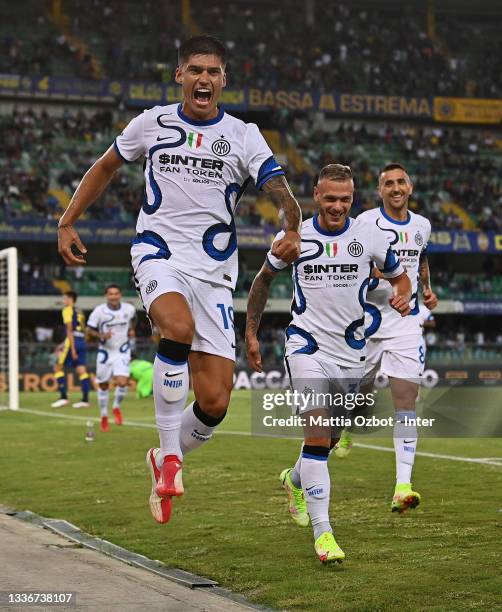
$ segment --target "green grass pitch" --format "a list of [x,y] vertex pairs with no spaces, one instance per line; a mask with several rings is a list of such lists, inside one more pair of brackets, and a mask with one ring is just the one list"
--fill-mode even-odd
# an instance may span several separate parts
[[[502,589],[500,543],[500,524],[502,517],[502,445],[498,439],[422,439],[418,451],[461,457],[491,458],[492,465],[420,456],[416,457],[414,484],[424,499],[421,507],[399,518],[389,510],[394,480],[394,453],[356,447],[346,461],[330,459],[332,482],[331,513],[337,539],[348,557],[343,565],[323,566],[315,558],[311,530],[298,528],[288,517],[285,498],[277,477],[282,469],[293,464],[299,450],[299,441],[250,436],[249,391],[234,392],[229,415],[211,443],[186,458],[184,473],[185,496],[175,502],[171,523],[161,526],[152,521],[148,506],[150,483],[145,464],[146,450],[158,444],[151,401],[137,401],[131,393],[124,403],[124,417],[129,424],[120,428],[112,425],[110,434],[101,434],[96,426],[96,440],[85,443],[86,419],[99,416],[96,406],[86,410],[49,408],[56,395],[40,393],[21,394],[21,407],[39,413],[0,411],[0,503],[22,510],[29,509],[44,516],[64,518],[84,530],[152,558],[217,580],[224,586],[271,607],[293,610],[500,610]],[[391,440],[359,440],[377,445],[391,447]],[[41,412],[59,415],[53,419]]]

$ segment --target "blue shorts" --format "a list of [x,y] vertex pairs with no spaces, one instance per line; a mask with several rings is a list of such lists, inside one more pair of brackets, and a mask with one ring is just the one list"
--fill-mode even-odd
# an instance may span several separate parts
[[70,345],[68,338],[65,340],[63,348],[58,358],[58,364],[64,367],[69,367],[86,366],[86,347],[84,338],[79,337],[75,337],[75,347],[77,354],[77,358],[73,359],[71,354]]

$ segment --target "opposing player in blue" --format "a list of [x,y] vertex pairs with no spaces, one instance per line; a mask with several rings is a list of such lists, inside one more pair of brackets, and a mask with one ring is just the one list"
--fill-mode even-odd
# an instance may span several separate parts
[[[321,562],[342,561],[346,556],[335,540],[329,518],[330,480],[327,462],[330,451],[337,442],[341,427],[332,427],[329,418],[334,415],[335,404],[329,404],[329,399],[337,394],[348,397],[357,393],[363,375],[366,352],[364,321],[364,308],[371,267],[375,263],[392,288],[388,301],[398,317],[405,317],[410,310],[411,284],[401,264],[390,247],[387,237],[378,227],[360,218],[355,220],[349,218],[354,192],[354,184],[350,167],[330,163],[321,170],[314,194],[319,213],[302,223],[301,255],[293,264],[292,272],[294,291],[292,307],[292,321],[286,330],[285,363],[293,389],[309,401],[293,408],[303,418],[304,442],[295,467],[282,471],[280,478],[288,495],[291,518],[300,526],[308,526],[310,520],[313,526],[315,551]],[[288,265],[276,257],[272,248],[250,291],[247,311],[246,340],[249,365],[257,371],[263,370],[257,334],[273,278]],[[282,231],[275,239],[281,241]],[[346,413],[342,412],[335,416],[344,417]]]
[[[379,174],[378,190],[383,203],[381,207],[364,212],[357,218],[382,230],[388,237],[394,252],[404,266],[412,284],[411,315],[403,319],[389,306],[388,300],[393,288],[376,273],[370,284],[367,296],[368,323],[367,327],[368,347],[363,393],[371,391],[378,371],[386,375],[389,380],[395,412],[394,444],[396,461],[396,483],[390,510],[401,513],[420,504],[420,494],[413,490],[411,480],[418,438],[418,428],[403,423],[412,423],[416,416],[416,400],[425,362],[425,350],[420,322],[418,293],[420,284],[424,304],[430,311],[436,307],[438,300],[431,287],[427,250],[432,225],[426,218],[409,210],[408,203],[413,190],[413,184],[405,168],[401,164],[393,163],[384,167]],[[351,445],[351,434],[345,431],[335,454],[343,457],[347,455]]]
[[63,294],[62,320],[65,327],[65,338],[54,368],[60,398],[50,405],[54,408],[66,406],[69,402],[67,395],[66,367],[73,367],[79,377],[82,390],[82,400],[73,404],[73,408],[89,408],[90,379],[86,367],[85,319],[83,312],[76,305],[78,295],[72,291],[68,291]]
[[[239,200],[251,178],[259,189],[263,189],[283,211],[284,237],[274,245],[274,255],[286,263],[292,262],[300,253],[301,211],[286,182],[283,171],[255,124],[248,124],[227,114],[217,103],[226,82],[227,49],[212,36],[198,36],[185,41],[179,48],[176,81],[183,90],[182,103],[153,108],[132,119],[110,148],[85,175],[59,224],[59,250],[66,262],[74,265],[83,263],[86,249],[72,225],[90,204],[95,201],[121,165],[142,158],[145,164],[145,197],[137,222],[137,232],[131,251],[135,280],[145,308],[161,335],[154,366],[154,401],[161,448],[149,449],[147,456],[152,478],[150,509],[156,521],[164,523],[170,519],[172,497],[183,495],[182,466],[184,455],[208,441],[227,412],[232,387],[235,357],[232,296],[237,277],[237,242],[234,215]],[[188,360],[196,399],[185,409],[188,393]],[[72,253],[72,247],[80,250],[80,254]]]

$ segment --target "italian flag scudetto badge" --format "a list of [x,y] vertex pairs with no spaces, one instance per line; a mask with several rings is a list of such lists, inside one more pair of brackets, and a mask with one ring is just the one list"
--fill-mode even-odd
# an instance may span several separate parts
[[334,257],[337,253],[337,245],[336,241],[331,243],[325,243],[325,252],[328,257]]
[[187,139],[188,145],[192,148],[196,148],[200,147],[202,142],[203,136],[203,134],[194,132],[190,132],[188,135]]

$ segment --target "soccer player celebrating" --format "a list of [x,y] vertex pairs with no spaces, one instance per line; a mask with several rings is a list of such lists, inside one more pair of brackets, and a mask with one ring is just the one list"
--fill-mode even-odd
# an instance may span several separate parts
[[[161,448],[148,450],[147,460],[152,476],[150,508],[155,519],[162,523],[169,521],[173,497],[183,495],[181,472],[184,455],[210,440],[215,427],[223,420],[229,404],[235,360],[232,296],[237,274],[237,244],[234,214],[238,201],[251,177],[283,211],[285,236],[274,245],[274,255],[288,264],[299,256],[301,212],[273,155],[256,125],[245,123],[227,114],[217,103],[225,83],[226,48],[212,36],[198,36],[185,41],[179,48],[175,81],[182,86],[183,103],[153,108],[134,118],[117,138],[114,144],[91,168],[84,177],[59,223],[59,249],[67,264],[82,264],[86,250],[72,225],[103,190],[121,165],[143,157],[145,161],[145,196],[137,223],[137,234],[132,247],[132,261],[137,287],[150,318],[161,334],[154,366],[154,401]],[[188,392],[188,360],[196,399],[184,410]],[[72,253],[72,247],[80,250],[80,254]]]
[[[388,376],[395,410],[394,444],[396,460],[396,484],[390,510],[401,513],[420,504],[420,495],[412,490],[411,477],[415,456],[418,434],[417,427],[403,424],[416,418],[416,403],[420,378],[424,370],[425,354],[419,315],[418,284],[420,279],[424,306],[432,311],[437,305],[437,298],[431,288],[429,268],[426,251],[431,231],[430,222],[422,216],[409,211],[407,203],[414,187],[403,165],[393,163],[386,166],[380,171],[378,187],[383,206],[363,213],[357,218],[378,227],[388,235],[393,249],[405,268],[412,284],[412,305],[410,316],[403,319],[389,306],[388,300],[393,291],[391,285],[377,276],[371,280],[367,296],[367,311],[371,319],[367,328],[368,346],[364,387],[360,390],[365,393],[371,390],[378,370]],[[345,434],[341,442],[347,451],[350,444],[350,434]]]
[[109,392],[109,383],[112,378],[115,386],[113,405],[113,414],[116,425],[122,425],[122,414],[120,408],[122,401],[127,393],[129,378],[129,366],[131,358],[130,338],[134,336],[135,308],[130,304],[121,302],[122,296],[120,288],[114,284],[109,284],[105,290],[106,302],[96,307],[88,318],[87,327],[89,335],[99,339],[99,346],[96,364],[96,381],[98,385],[98,402],[101,419],[100,427],[103,432],[109,432],[108,414]]
[[85,315],[76,307],[77,295],[74,291],[68,291],[63,294],[63,302],[62,317],[65,328],[66,337],[54,368],[60,398],[50,405],[54,408],[64,407],[69,403],[67,395],[67,385],[65,367],[69,366],[75,368],[80,380],[82,392],[82,400],[73,404],[73,408],[84,408],[89,407],[90,380],[86,368],[85,320]]
[[[411,284],[401,264],[391,249],[386,235],[374,225],[361,218],[355,220],[349,218],[354,192],[354,184],[350,167],[332,163],[322,168],[313,194],[319,213],[302,223],[301,256],[294,262],[292,274],[294,289],[292,308],[293,320],[286,330],[285,362],[293,389],[299,393],[315,391],[321,397],[328,395],[331,387],[344,394],[356,392],[364,372],[365,347],[364,326],[364,305],[372,261],[376,264],[392,288],[388,302],[399,318],[408,314]],[[316,553],[322,562],[342,561],[345,555],[334,539],[329,517],[330,478],[327,463],[330,450],[337,441],[339,428],[315,424],[311,417],[326,417],[332,414],[331,407],[310,401],[304,412],[304,444],[295,466],[282,472],[280,477],[289,498],[289,510],[294,521],[301,526],[307,526],[310,518],[313,527]],[[287,264],[276,257],[272,248],[250,291],[247,311],[246,340],[249,365],[257,371],[263,370],[257,334],[272,280]],[[276,240],[282,240],[283,232],[277,235]]]

